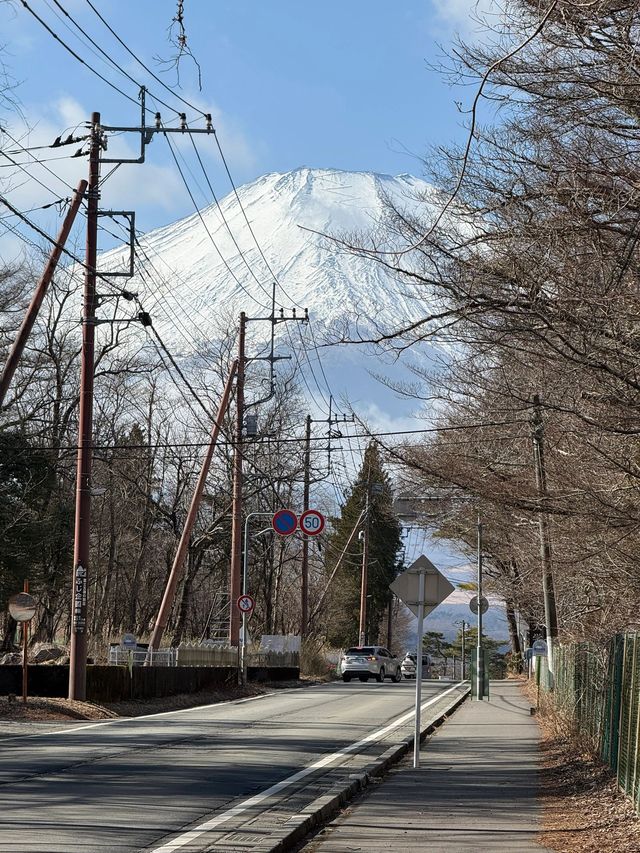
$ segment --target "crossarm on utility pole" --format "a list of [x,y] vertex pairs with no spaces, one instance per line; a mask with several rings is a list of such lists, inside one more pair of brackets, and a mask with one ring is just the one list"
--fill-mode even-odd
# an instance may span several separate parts
[[149,644],[149,649],[153,651],[158,649],[171,612],[177,587],[182,575],[191,535],[195,522],[222,422],[228,405],[238,364],[238,360],[234,360],[227,379],[220,402],[217,415],[214,421],[210,440],[183,529]]
[[353,528],[328,581],[314,609],[309,618],[309,625],[311,625],[319,611],[325,598],[330,586],[334,579],[341,564],[365,514],[365,510],[363,508]]
[[38,315],[38,313],[56,269],[65,244],[88,186],[87,181],[83,179],[79,183],[74,196],[44,270],[32,297],[24,318],[18,331],[0,378],[0,408],[3,404],[12,379]]

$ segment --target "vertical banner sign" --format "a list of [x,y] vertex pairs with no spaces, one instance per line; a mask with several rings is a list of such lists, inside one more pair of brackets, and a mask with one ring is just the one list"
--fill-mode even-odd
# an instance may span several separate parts
[[78,564],[75,571],[74,580],[74,599],[73,622],[73,631],[76,633],[83,633],[86,631],[87,609],[87,584],[86,569],[80,564]]

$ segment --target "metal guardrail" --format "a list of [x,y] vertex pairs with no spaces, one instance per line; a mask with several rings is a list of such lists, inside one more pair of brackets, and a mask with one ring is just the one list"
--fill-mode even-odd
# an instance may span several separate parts
[[142,649],[128,650],[118,646],[113,646],[109,648],[108,664],[113,665],[140,666],[145,664],[149,655],[149,665],[170,667],[176,665],[176,649],[170,648],[155,650],[157,651]]
[[[143,649],[128,650],[118,646],[111,646],[109,650],[108,664],[112,665],[143,666],[149,657],[149,665],[194,667],[198,666],[221,667],[238,667],[238,647],[184,644],[176,648],[164,648],[156,651]],[[299,668],[299,652],[289,652],[259,651],[247,653],[247,666],[252,667],[277,668]]]

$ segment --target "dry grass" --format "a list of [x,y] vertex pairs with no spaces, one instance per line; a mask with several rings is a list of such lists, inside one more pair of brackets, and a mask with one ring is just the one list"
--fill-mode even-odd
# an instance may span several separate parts
[[279,689],[290,689],[296,687],[302,687],[316,682],[306,680],[255,684],[251,684],[246,687],[229,686],[193,694],[184,694],[141,701],[128,701],[101,704],[56,698],[29,697],[26,706],[22,702],[21,697],[0,697],[0,720],[16,722],[57,722],[67,720],[97,720],[121,717],[133,717],[148,714],[207,705],[247,697],[261,695]]
[[[540,840],[544,846],[559,853],[640,853],[640,821],[629,798],[619,791],[615,777],[610,768],[601,762],[589,740],[583,737],[569,717],[555,710],[550,699],[541,693],[541,705],[538,715],[541,731],[542,766],[541,771],[541,789],[543,808],[543,830]],[[528,684],[524,689],[535,706],[535,686]]]

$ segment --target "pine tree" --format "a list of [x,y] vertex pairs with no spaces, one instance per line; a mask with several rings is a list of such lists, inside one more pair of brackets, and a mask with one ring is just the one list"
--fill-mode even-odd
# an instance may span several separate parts
[[[369,547],[367,597],[367,642],[374,643],[378,641],[380,624],[390,599],[389,585],[397,576],[401,546],[401,526],[392,508],[393,496],[390,480],[383,467],[378,448],[373,442],[365,452],[362,466],[338,518],[332,519],[334,532],[329,541],[327,567],[329,574],[337,562],[355,526],[362,532],[368,523]],[[341,647],[357,644],[358,636],[362,566],[362,540],[354,536],[333,583],[331,603],[326,631],[328,642]],[[369,492],[368,519],[364,514]]]

